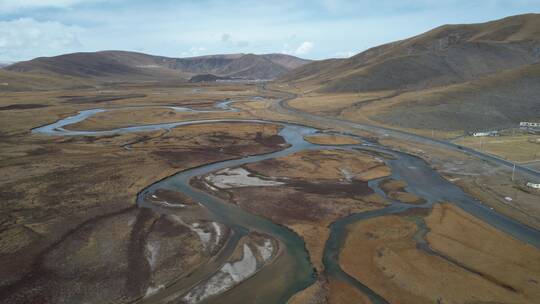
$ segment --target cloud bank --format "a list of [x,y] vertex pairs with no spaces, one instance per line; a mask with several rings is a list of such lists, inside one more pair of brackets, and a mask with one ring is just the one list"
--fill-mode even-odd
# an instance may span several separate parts
[[50,56],[66,52],[78,51],[82,46],[77,37],[82,31],[79,27],[73,26],[67,26],[61,23],[53,21],[46,21],[42,22],[29,18],[22,18],[10,21],[0,21],[0,58],[10,59],[25,58],[31,58],[41,56]]
[[155,0],[151,1],[139,0],[0,0],[0,61],[16,61],[77,51],[120,50],[137,51],[166,56],[202,55],[225,53],[268,53],[283,52],[312,59],[335,57],[347,57],[377,45],[409,37],[443,24],[483,22],[516,14],[540,11],[540,1],[526,0],[443,0],[437,1],[415,0],[408,1],[392,0],[369,1],[365,0],[277,0],[270,2],[243,0],[236,1],[214,0]]

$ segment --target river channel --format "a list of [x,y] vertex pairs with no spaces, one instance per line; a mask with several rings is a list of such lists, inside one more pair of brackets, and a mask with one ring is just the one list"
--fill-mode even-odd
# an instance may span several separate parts
[[[147,125],[140,125],[102,131],[80,131],[69,130],[68,126],[86,119],[98,113],[116,110],[99,108],[82,111],[77,114],[58,121],[52,124],[33,129],[34,133],[58,136],[99,136],[123,133],[165,130],[193,124],[232,123],[260,123],[281,125],[280,134],[289,145],[288,148],[275,152],[213,163],[185,170],[155,183],[142,190],[137,197],[137,205],[146,208],[156,208],[146,198],[160,189],[179,191],[204,205],[210,211],[217,221],[231,228],[234,235],[226,246],[234,248],[241,236],[253,231],[265,233],[280,241],[284,248],[283,252],[275,261],[266,266],[255,275],[238,285],[225,295],[233,299],[243,293],[245,302],[255,298],[260,303],[285,303],[294,294],[312,284],[316,277],[303,241],[299,236],[284,226],[278,225],[267,219],[247,212],[223,200],[191,186],[190,179],[218,170],[271,159],[310,149],[342,149],[375,152],[386,156],[385,161],[392,171],[391,178],[405,181],[408,185],[406,190],[424,199],[427,202],[420,206],[404,204],[387,198],[391,203],[387,208],[350,215],[335,222],[331,226],[330,237],[326,244],[323,260],[326,275],[348,282],[369,296],[374,303],[386,303],[386,301],[340,269],[338,258],[340,249],[344,241],[349,224],[369,218],[402,212],[412,207],[430,208],[434,203],[441,202],[453,203],[478,218],[524,242],[540,248],[540,232],[497,213],[465,193],[458,187],[443,178],[421,159],[402,152],[394,151],[361,138],[363,144],[342,146],[324,146],[308,143],[303,137],[320,131],[307,126],[274,121],[226,119],[199,120]],[[380,180],[374,180],[368,183],[372,190],[386,197],[384,193],[379,187]],[[229,105],[231,101],[217,105],[216,111],[235,111]],[[205,302],[224,302],[224,297],[216,297]],[[186,108],[167,107],[182,111],[200,111]],[[264,284],[269,280],[280,280],[281,284]],[[167,212],[167,208],[159,208],[159,212]],[[212,275],[201,273],[201,277]]]

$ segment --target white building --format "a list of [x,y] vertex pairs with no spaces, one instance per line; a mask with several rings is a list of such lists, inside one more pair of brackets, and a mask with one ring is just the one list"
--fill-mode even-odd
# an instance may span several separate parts
[[498,135],[498,131],[488,131],[484,132],[475,132],[471,134],[475,137],[492,136],[496,136]]
[[523,128],[540,128],[540,122],[520,122],[520,127]]
[[527,186],[532,188],[539,189],[540,189],[540,184],[538,183],[527,182]]

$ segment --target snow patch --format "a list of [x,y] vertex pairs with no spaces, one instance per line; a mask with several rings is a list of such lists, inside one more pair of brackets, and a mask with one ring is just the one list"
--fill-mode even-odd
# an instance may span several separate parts
[[272,256],[273,255],[274,247],[270,239],[265,239],[264,244],[261,246],[256,246],[262,258],[265,262],[269,260]]
[[154,294],[165,287],[164,285],[159,285],[156,287],[149,286],[148,289],[147,289],[144,297],[147,297]]
[[138,65],[135,67],[142,68],[159,68],[162,66],[149,64],[147,65]]
[[170,215],[170,218],[174,220],[176,222],[182,225],[188,226],[181,218],[180,216],[176,215]]
[[127,223],[129,227],[133,226],[133,223],[134,225],[136,219],[135,217],[131,217],[128,221]]
[[210,183],[219,188],[224,189],[241,187],[260,186],[274,186],[283,185],[284,183],[276,181],[270,180],[266,180],[253,176],[249,176],[250,172],[242,168],[237,168],[231,169],[227,168],[214,173],[216,174],[211,174],[205,177],[205,180]]
[[221,227],[218,223],[214,222],[212,222],[212,224],[216,234],[215,235],[215,243],[214,241],[215,246],[218,246],[221,239],[222,234]]
[[354,176],[355,176],[349,169],[345,168],[340,168],[340,171],[345,181],[346,180],[347,182],[351,182]]
[[204,248],[206,248],[209,243],[211,239],[212,233],[208,232],[205,232],[204,229],[200,228],[198,227],[200,227],[199,223],[193,223],[191,226],[191,228],[199,237]]
[[186,206],[186,205],[181,203],[177,204],[173,204],[166,201],[162,201],[158,203],[166,207],[181,208],[187,207]]
[[253,275],[257,269],[257,262],[253,253],[248,245],[244,244],[243,251],[243,256],[241,260],[236,262],[224,264],[217,273],[212,276],[209,280],[191,290],[183,299],[188,303],[196,303],[213,295],[218,294],[229,289],[238,283]]
[[151,269],[153,271],[156,263],[159,247],[160,246],[156,243],[158,242],[152,242],[150,241],[146,243],[146,256]]

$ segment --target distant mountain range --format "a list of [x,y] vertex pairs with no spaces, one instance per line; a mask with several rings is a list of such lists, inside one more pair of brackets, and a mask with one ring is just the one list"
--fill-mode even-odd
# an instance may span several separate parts
[[19,62],[3,68],[8,71],[23,73],[35,73],[46,74],[51,73],[56,75],[114,81],[180,79],[188,80],[192,77],[199,74],[210,74],[220,77],[225,77],[247,79],[274,79],[311,61],[284,54],[266,54],[262,55],[248,54],[239,54],[217,55],[183,58],[174,58],[150,55],[141,53],[121,51],[100,51],[102,52],[78,53],[67,54],[53,57],[40,57],[29,61]]

